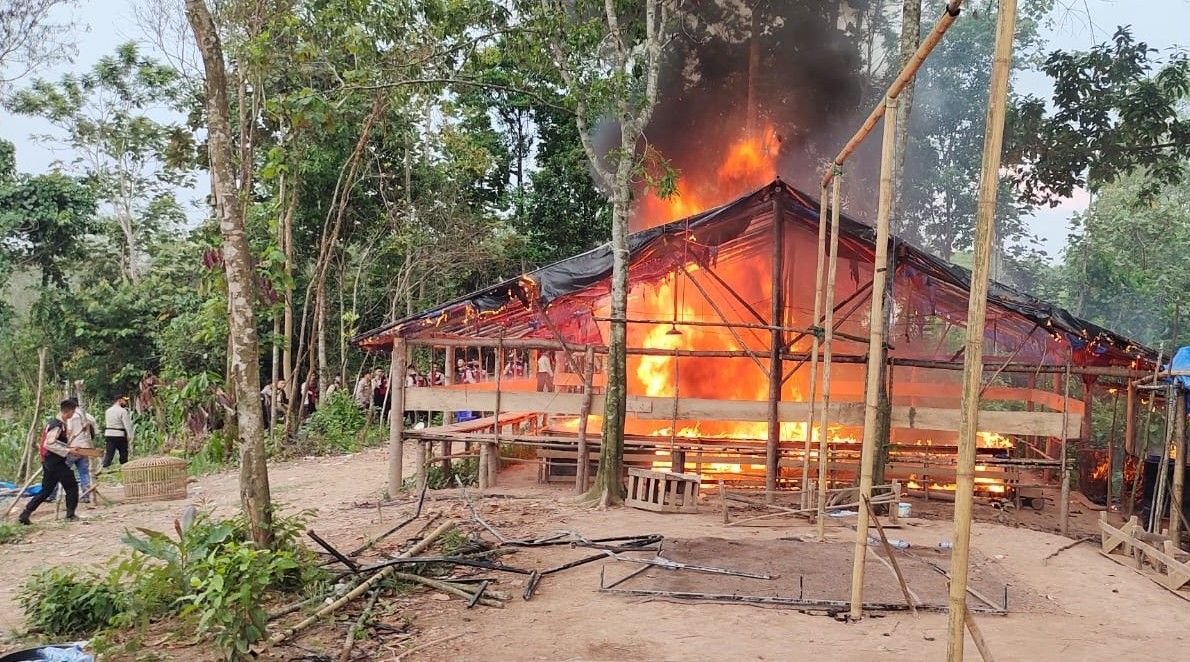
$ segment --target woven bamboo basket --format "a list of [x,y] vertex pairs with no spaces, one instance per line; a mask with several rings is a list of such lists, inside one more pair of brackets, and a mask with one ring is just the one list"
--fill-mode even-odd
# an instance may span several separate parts
[[129,502],[139,502],[183,499],[187,497],[187,463],[180,458],[164,456],[144,458],[132,461],[122,466],[122,477],[124,485],[124,501]]

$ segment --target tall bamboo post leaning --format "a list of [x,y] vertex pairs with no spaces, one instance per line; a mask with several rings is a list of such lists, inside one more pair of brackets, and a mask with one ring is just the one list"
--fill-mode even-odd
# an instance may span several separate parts
[[993,224],[1000,173],[1009,80],[1017,11],[1017,0],[999,0],[995,45],[989,93],[976,221],[976,230],[967,316],[967,328],[959,428],[959,456],[956,478],[953,547],[950,569],[947,662],[963,662],[965,620],[967,616],[966,599],[968,584],[971,524],[979,404],[983,366],[983,350]]
[[834,305],[841,212],[841,172],[834,172],[832,181],[830,242],[826,276],[826,290],[823,297],[824,321],[822,408],[819,441],[816,526],[818,540],[825,540],[826,495],[828,486],[829,452],[828,432],[834,327]]
[[781,353],[783,340],[784,314],[784,226],[780,201],[781,197],[775,189],[772,201],[772,238],[773,242],[771,272],[771,321],[772,327],[770,352],[768,414],[768,435],[766,447],[766,502],[772,503],[777,487],[780,468],[779,458],[780,430],[779,405],[781,400],[783,363]]
[[876,451],[876,434],[880,400],[879,396],[884,358],[884,325],[879,321],[884,319],[884,294],[888,277],[888,249],[893,198],[893,181],[897,128],[897,96],[888,96],[885,101],[886,109],[884,120],[872,292],[871,298],[870,329],[865,393],[864,424],[860,463],[859,498],[860,502],[853,559],[850,618],[856,620],[862,617],[864,571],[866,557],[869,523],[872,516],[870,503]]
[[[817,398],[817,373],[820,331],[816,329],[811,328],[811,349],[809,357],[809,391],[806,399],[810,404],[806,422],[801,485],[801,509],[808,509],[810,504],[808,488],[810,459],[815,419],[815,405]],[[822,310],[823,289],[822,284],[825,266],[825,248],[827,221],[827,212],[826,201],[828,193],[827,186],[823,185],[820,192],[819,203],[819,221],[816,254],[815,296],[810,327],[818,325]],[[820,454],[819,461],[823,463],[824,459]],[[825,438],[825,428],[821,434]]]
[[[832,258],[828,270],[825,310],[827,318],[824,322],[825,340],[823,354],[823,419],[820,437],[818,501],[818,536],[820,540],[824,539],[824,527],[823,520],[825,513],[827,449],[827,411],[829,404],[830,347],[833,330],[833,293],[835,278],[836,260]],[[885,99],[896,98],[916,75],[921,66],[960,14],[962,0],[951,0],[945,7],[942,15],[886,91]],[[866,120],[840,151],[825,173],[821,183],[823,189],[834,180],[835,185],[832,203],[836,206],[833,211],[832,250],[837,252],[837,224],[839,196],[837,179],[841,175],[843,164],[871,132],[889,108],[883,100],[872,111]],[[874,298],[883,295],[874,291]]]
[[[391,400],[389,415],[389,441],[388,490],[390,496],[394,496],[401,490],[403,482],[404,420],[404,376],[407,371],[408,352],[404,338],[395,335],[393,342],[392,359],[389,382],[389,396]],[[398,382],[401,386],[397,387]]]

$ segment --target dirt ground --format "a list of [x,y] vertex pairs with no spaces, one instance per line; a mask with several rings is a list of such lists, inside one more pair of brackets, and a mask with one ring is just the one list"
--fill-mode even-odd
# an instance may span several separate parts
[[[498,588],[517,596],[502,609],[466,609],[461,601],[423,593],[393,601],[388,619],[413,622],[414,637],[371,647],[367,659],[393,659],[404,650],[424,646],[401,660],[681,660],[702,659],[777,660],[810,656],[819,661],[945,658],[946,616],[940,613],[891,613],[852,624],[792,610],[733,604],[675,602],[598,591],[601,571],[609,581],[634,569],[634,563],[595,562],[544,578],[532,601],[520,600],[524,579],[502,574]],[[1071,540],[1044,531],[1055,528],[1055,508],[1017,513],[1017,527],[995,523],[992,509],[982,506],[972,535],[976,556],[973,585],[998,599],[1008,585],[1010,615],[977,617],[984,635],[999,660],[1112,661],[1135,654],[1141,644],[1154,659],[1182,659],[1190,648],[1190,604],[1135,573],[1098,555],[1096,543],[1078,545],[1043,564],[1043,558]],[[847,595],[853,535],[846,518],[830,520],[830,545],[800,541],[813,537],[813,527],[801,522],[754,528],[723,526],[715,496],[696,514],[660,514],[623,508],[600,511],[575,502],[568,488],[537,486],[534,466],[522,463],[502,471],[500,485],[478,505],[484,518],[508,536],[536,536],[561,529],[578,531],[588,537],[657,533],[667,537],[663,553],[674,560],[782,575],[770,581],[652,569],[622,586],[727,593]],[[193,484],[188,502],[125,504],[84,511],[88,521],[71,525],[56,523],[48,506],[34,518],[40,523],[24,543],[0,546],[0,628],[10,633],[23,627],[14,591],[30,572],[47,564],[95,564],[121,551],[120,534],[130,526],[164,529],[190,501],[230,515],[238,506],[237,474],[230,472],[204,477]],[[318,508],[313,528],[340,547],[351,547],[391,525],[413,508],[407,501],[376,508],[384,487],[386,451],[374,450],[351,456],[302,459],[271,466],[273,497],[291,508]],[[940,576],[912,558],[946,561],[937,544],[950,539],[949,503],[914,501],[915,517],[888,535],[912,543],[905,560],[909,584],[924,602],[933,603],[944,595]],[[504,559],[511,565],[542,569],[584,556],[589,551],[564,547],[526,549]],[[866,567],[871,599],[895,601],[900,597],[887,567],[872,559]],[[468,513],[454,491],[432,496],[425,509],[465,521]],[[345,626],[326,626],[324,635],[303,644],[336,654]],[[1093,531],[1097,514],[1075,502],[1073,537]],[[298,659],[300,650],[277,650],[273,659]],[[165,659],[197,659],[190,650]],[[979,659],[969,641],[967,659]]]

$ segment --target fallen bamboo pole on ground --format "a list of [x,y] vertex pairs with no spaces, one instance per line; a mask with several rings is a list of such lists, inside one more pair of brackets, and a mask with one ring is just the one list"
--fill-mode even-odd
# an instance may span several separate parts
[[964,608],[964,622],[973,641],[984,662],[995,662],[990,650],[985,641],[980,630],[971,614],[969,609]]
[[[475,595],[451,583],[415,574],[395,571],[390,574],[395,579],[422,584],[457,596],[469,601],[475,600]],[[503,608],[503,603],[496,599],[493,591],[487,590],[486,593],[492,598],[480,597],[476,602],[481,605],[499,608]]]
[[8,506],[3,519],[7,519],[19,501],[31,484],[41,476],[43,469],[40,468],[32,474],[21,488],[17,492],[13,499],[13,502]]
[[882,525],[872,509],[871,500],[866,496],[860,495],[865,506],[865,510],[871,523],[875,526],[889,562],[911,612],[916,617],[917,611],[914,597],[908,586],[904,576],[896,559],[894,551],[886,536]]
[[[395,566],[390,566],[379,571],[359,584],[345,595],[319,610],[297,624],[270,637],[257,652],[261,652],[290,638],[326,616],[332,614],[346,604],[368,591],[374,588],[385,578],[395,573]],[[408,550],[401,553],[398,558],[415,556],[431,546],[436,540],[457,525],[452,519],[443,523],[427,536]]]
[[371,614],[374,608],[380,593],[380,589],[373,589],[368,603],[353,626],[349,628],[346,637],[343,647],[338,657],[338,662],[349,662],[355,643],[357,636],[362,630]]

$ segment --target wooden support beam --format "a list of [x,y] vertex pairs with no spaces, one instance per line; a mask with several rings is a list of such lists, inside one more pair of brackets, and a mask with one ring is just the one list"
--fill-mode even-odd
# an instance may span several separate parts
[[[675,400],[669,397],[633,396],[627,398],[628,417],[646,420],[707,420],[753,422],[768,421],[769,402],[682,398]],[[978,431],[991,433],[1061,437],[1065,430],[1063,413],[983,410],[978,413]],[[434,408],[452,411],[495,411],[497,394],[491,390],[476,390],[421,387],[409,389],[404,396],[406,410]],[[585,393],[564,393],[508,391],[501,393],[501,412],[534,412],[553,415],[580,415]],[[952,431],[959,430],[960,413],[958,409],[903,406],[892,406],[891,422],[893,429]],[[830,403],[831,425],[858,426],[863,423],[863,405],[859,403]],[[805,420],[810,414],[810,403],[785,401],[778,404],[779,420]],[[596,412],[603,403],[603,394],[592,394],[592,406]],[[816,417],[823,417],[823,405],[814,407]]]
[[389,415],[389,435],[388,488],[390,496],[396,495],[401,491],[403,483],[403,472],[405,392],[404,386],[408,360],[408,349],[403,339],[397,338],[393,342],[392,361],[390,368],[389,389],[392,399]]
[[1174,439],[1175,455],[1171,490],[1169,532],[1170,541],[1176,549],[1181,549],[1182,519],[1182,510],[1184,495],[1185,467],[1187,446],[1186,433],[1186,392],[1179,387],[1174,390],[1175,395],[1174,416]]
[[588,346],[584,357],[582,394],[583,398],[580,406],[577,448],[578,452],[576,470],[576,494],[585,494],[589,487],[588,433],[589,421],[594,393],[594,352],[593,347]]
[[[823,300],[823,282],[825,266],[825,250],[827,219],[827,210],[825,202],[827,198],[827,187],[823,185],[820,194],[819,219],[816,252],[815,292],[812,319],[816,325],[822,312]],[[802,481],[799,487],[802,494],[801,508],[808,508],[810,504],[810,492],[807,488],[810,481],[809,475],[811,448],[813,439],[815,419],[815,407],[810,406],[806,421],[805,445],[803,455]],[[814,330],[811,340],[810,363],[807,401],[814,404],[817,400],[818,360],[820,333]]]
[[770,364],[767,372],[769,383],[767,422],[766,471],[766,499],[771,500],[776,491],[780,469],[778,462],[778,448],[780,441],[780,422],[779,409],[782,392],[782,376],[783,362],[781,358],[781,350],[783,346],[784,306],[784,225],[780,201],[781,197],[779,193],[772,200],[772,218],[771,291],[771,321]]

